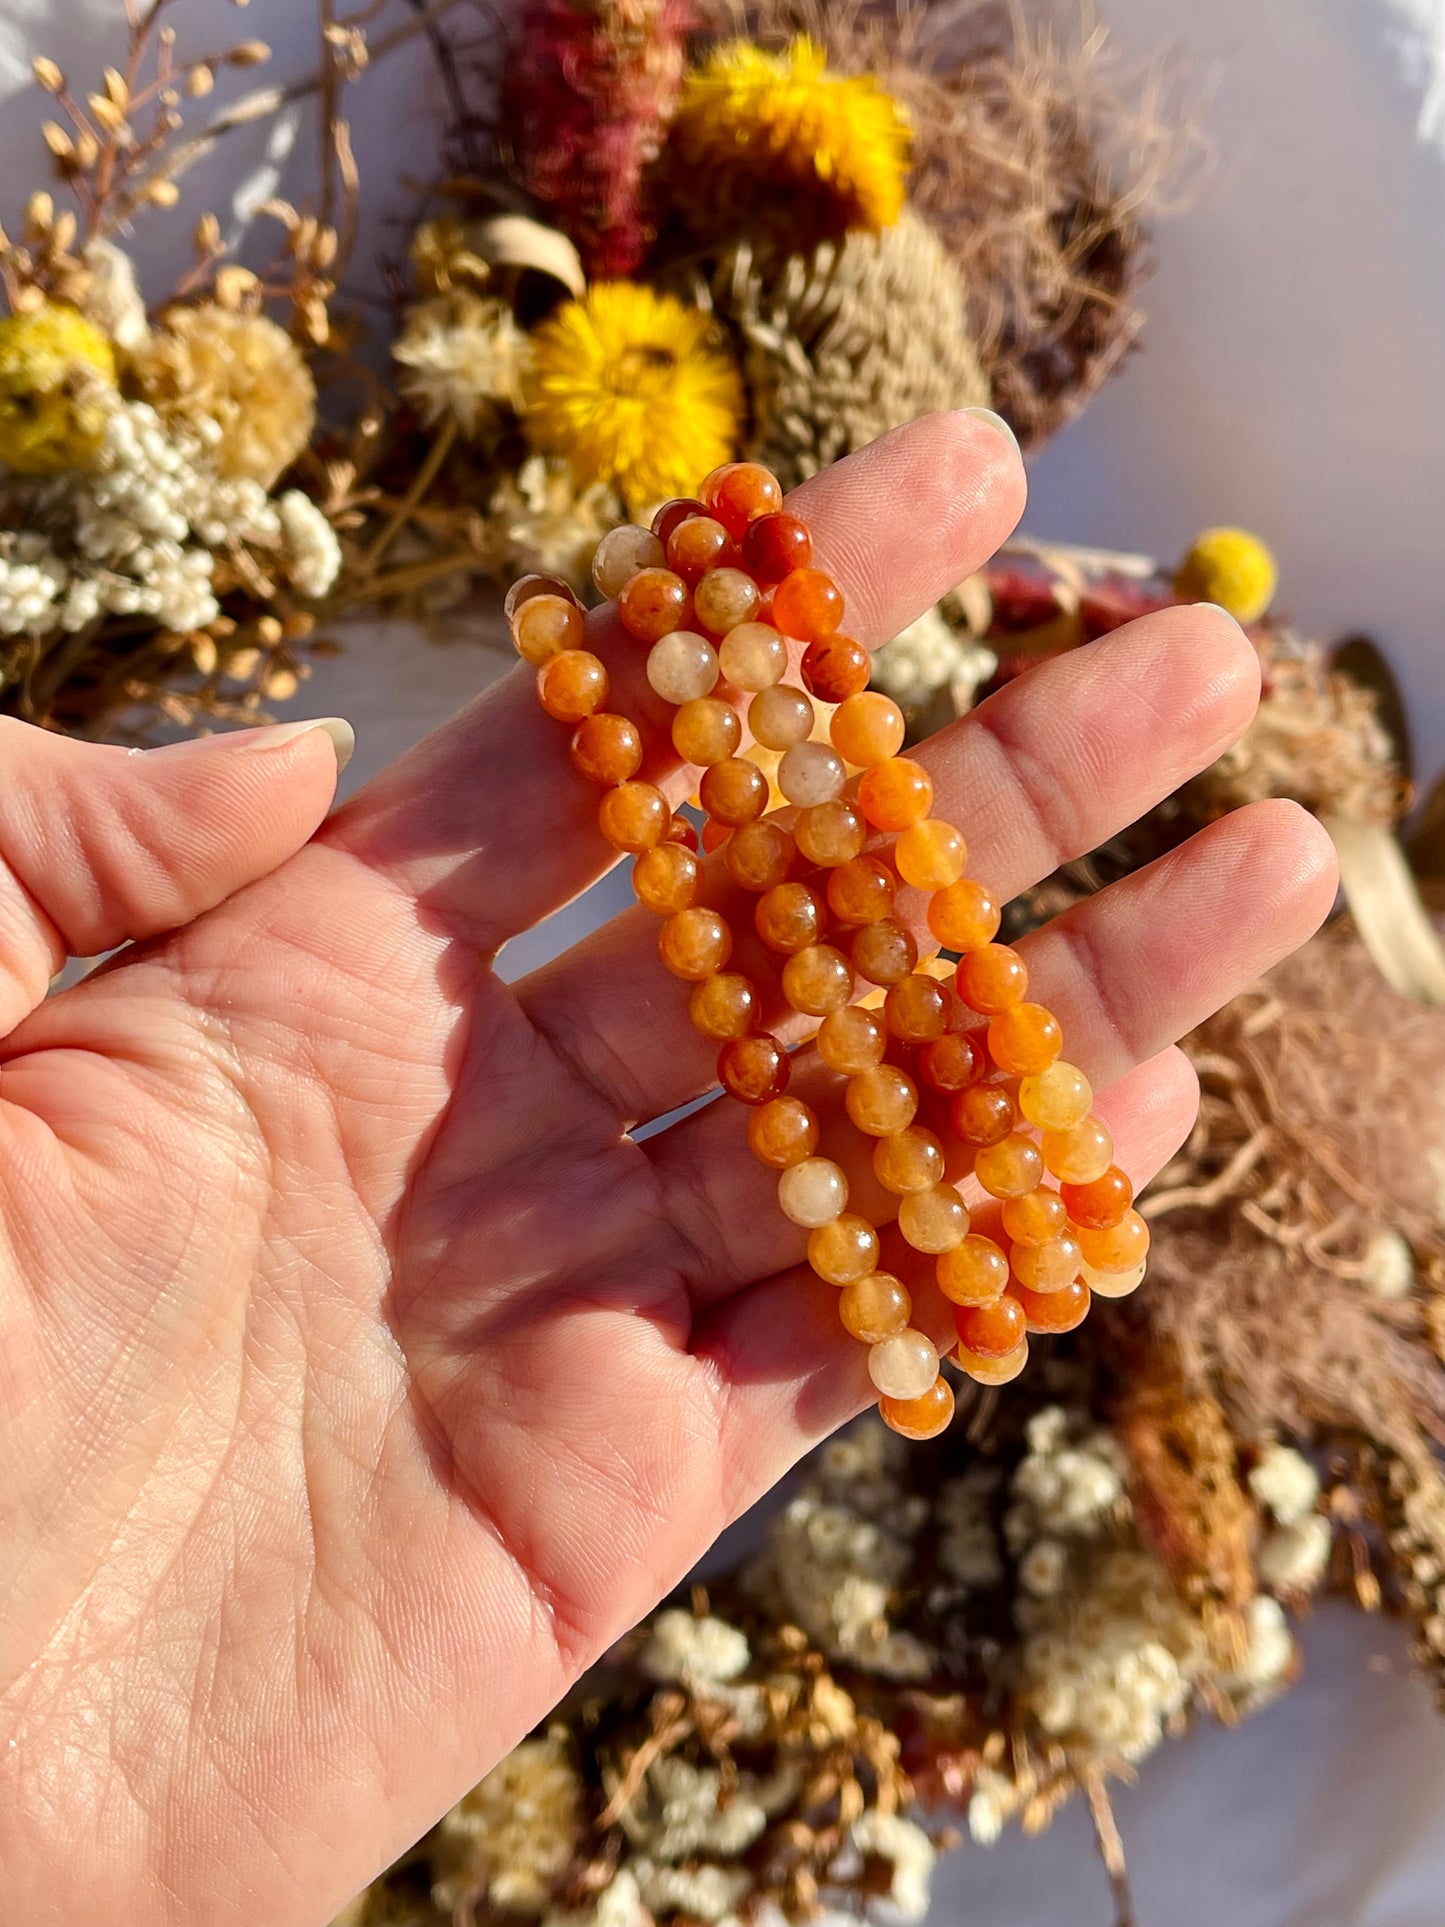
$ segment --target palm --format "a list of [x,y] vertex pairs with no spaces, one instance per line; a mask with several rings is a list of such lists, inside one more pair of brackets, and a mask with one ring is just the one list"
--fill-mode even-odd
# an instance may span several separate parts
[[[864,1400],[864,1376],[822,1293],[787,1273],[800,1251],[726,1112],[708,1110],[642,1144],[625,1133],[707,1087],[709,1072],[638,914],[512,990],[490,967],[498,944],[570,894],[601,867],[590,805],[519,675],[356,800],[274,875],[36,1012],[6,1044],[0,1183],[6,1235],[3,1497],[22,1576],[0,1678],[7,1733],[0,1841],[36,1923],[70,1918],[102,1893],[118,1922],[317,1922],[546,1711],[587,1661],[635,1620],[794,1456]],[[1126,1161],[1147,1173],[1187,1129],[1192,1092],[1167,1041],[1308,930],[1328,899],[1328,864],[1306,822],[1268,812],[1227,825],[1037,940],[1032,966],[1090,1067],[1118,1083],[1110,1112]],[[1097,662],[1059,665],[1053,694],[1020,692],[934,763],[950,813],[970,822],[978,867],[1010,889],[1106,835],[1238,733],[1253,697],[1248,653],[1214,617],[1154,618],[1149,676]],[[979,561],[1012,520],[1018,479],[987,430],[942,418],[810,488],[809,510],[843,577],[868,492],[939,491],[938,551],[883,585],[881,550],[855,561],[849,583],[865,629],[887,634]],[[1026,808],[999,744],[1059,763]],[[1172,722],[1142,760],[1126,738],[1156,705]],[[1062,706],[1077,740],[1053,751],[1044,718]],[[956,507],[963,470],[980,499]]]

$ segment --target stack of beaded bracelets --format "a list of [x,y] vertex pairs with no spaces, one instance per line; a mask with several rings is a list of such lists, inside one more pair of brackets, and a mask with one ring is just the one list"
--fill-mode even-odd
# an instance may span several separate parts
[[[1071,1331],[1086,1315],[1092,1295],[1123,1297],[1142,1281],[1149,1236],[1082,1071],[1062,1059],[1062,1029],[1047,1008],[1026,1000],[1027,966],[1016,950],[996,942],[1001,910],[981,884],[966,877],[963,835],[931,813],[933,783],[922,765],[901,755],[905,720],[891,699],[867,689],[868,654],[842,632],[843,596],[813,562],[808,527],[783,509],[779,482],[757,464],[731,463],[711,473],[694,499],[666,503],[647,528],[621,527],[602,540],[592,573],[625,631],[645,649],[649,685],[673,709],[672,740],[682,762],[699,768],[704,852],[720,848],[727,878],[755,897],[754,922],[791,1010],[820,1022],[813,1041],[824,1064],[843,1076],[846,1115],[870,1140],[877,1181],[898,1199],[898,1229],[912,1250],[932,1257],[958,1331],[957,1362],[974,1381],[1000,1386],[1024,1369],[1028,1334]],[[718,1081],[751,1109],[746,1136],[756,1157],[779,1172],[778,1203],[807,1232],[809,1265],[840,1292],[841,1322],[864,1345],[884,1421],[905,1437],[930,1438],[949,1424],[955,1402],[932,1340],[912,1324],[909,1289],[882,1269],[877,1228],[848,1207],[848,1182],[839,1163],[818,1155],[818,1113],[787,1090],[794,1059],[759,1022],[769,987],[728,969],[734,941],[727,919],[707,904],[708,875],[692,825],[638,774],[644,748],[636,722],[608,708],[608,670],[585,645],[584,614],[565,583],[536,575],[516,584],[506,606],[517,650],[535,667],[543,709],[572,728],[573,767],[601,787],[599,828],[614,849],[635,854],[635,894],[662,922],[659,948],[668,971],[692,985],[690,1015],[698,1032],[719,1044]],[[1001,1202],[1001,1237],[974,1234],[961,1193],[945,1177],[945,1135],[963,1146],[981,1190]],[[900,885],[928,893],[926,925],[940,948],[957,954],[956,998],[920,958],[896,902]],[[780,755],[776,783],[791,810],[768,814],[769,782],[758,764],[742,755],[742,705],[753,741]],[[817,739],[815,700],[832,706],[827,742]],[[801,644],[800,687],[786,680]],[[875,1007],[853,1001],[861,978]]]

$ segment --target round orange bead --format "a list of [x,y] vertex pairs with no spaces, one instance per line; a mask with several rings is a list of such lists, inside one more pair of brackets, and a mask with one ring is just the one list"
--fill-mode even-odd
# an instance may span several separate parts
[[512,620],[513,639],[519,654],[529,663],[540,667],[561,652],[580,649],[585,639],[585,622],[582,612],[576,603],[555,595],[541,594],[526,600],[518,608]]
[[904,743],[905,727],[902,711],[892,699],[878,692],[865,690],[846,697],[830,720],[830,736],[834,747],[847,763],[860,767],[871,767],[896,755]]
[[931,932],[942,946],[953,951],[968,952],[993,942],[1001,922],[1001,910],[984,886],[973,879],[962,878],[935,893],[928,906],[927,919]]
[[820,1017],[840,1008],[848,1002],[853,986],[853,973],[848,960],[834,947],[824,944],[812,944],[789,956],[782,969],[781,980],[784,995],[793,1009],[804,1014]]
[[815,1039],[820,1058],[830,1069],[849,1076],[857,1075],[880,1063],[885,1055],[887,1039],[882,1023],[874,1013],[851,1004],[833,1012],[824,1018]]
[[701,578],[693,592],[693,605],[696,621],[712,634],[721,636],[738,626],[752,621],[757,614],[761,598],[757,586],[749,575],[735,567],[713,568]]
[[1130,1296],[1143,1281],[1147,1271],[1147,1260],[1142,1260],[1126,1272],[1107,1272],[1094,1268],[1086,1262],[1082,1268],[1081,1276],[1095,1297],[1114,1299]]
[[690,994],[689,1012],[692,1023],[701,1035],[719,1042],[747,1036],[759,1014],[759,998],[755,987],[747,977],[736,973],[717,973],[698,982]]
[[756,821],[766,809],[768,798],[768,781],[756,764],[744,757],[730,757],[707,768],[701,778],[699,793],[703,808],[716,820],[733,827]]
[[746,1130],[752,1154],[762,1163],[776,1169],[786,1169],[810,1156],[816,1148],[819,1136],[819,1122],[810,1107],[795,1097],[782,1095],[751,1111]]
[[1147,1258],[1150,1242],[1149,1226],[1136,1209],[1130,1209],[1116,1226],[1105,1229],[1079,1229],[1077,1235],[1084,1261],[1096,1271],[1107,1273],[1129,1272]]
[[776,477],[760,463],[734,462],[715,469],[703,482],[700,492],[704,503],[735,537],[742,537],[753,520],[780,512],[783,502],[783,491]]
[[711,854],[724,847],[732,833],[727,825],[708,819],[702,825],[701,840],[701,849],[704,854]]
[[874,1386],[879,1393],[895,1399],[912,1400],[926,1395],[938,1376],[939,1358],[931,1340],[923,1333],[911,1327],[882,1341],[871,1347],[868,1354],[868,1370]]
[[789,1082],[790,1062],[788,1055],[776,1038],[767,1033],[753,1034],[724,1043],[717,1060],[718,1079],[732,1096],[749,1105],[762,1105],[780,1096]]
[[878,1401],[878,1411],[883,1421],[893,1432],[911,1441],[925,1441],[941,1435],[951,1423],[955,1413],[955,1396],[947,1381],[940,1375],[932,1387],[919,1397],[906,1401],[883,1396]]
[[582,649],[565,649],[543,664],[538,673],[537,683],[539,700],[545,712],[555,720],[566,723],[578,723],[593,714],[607,699],[610,684],[606,668],[594,654]]
[[668,536],[666,544],[666,565],[689,584],[695,585],[708,570],[731,561],[734,553],[732,537],[721,523],[709,516],[690,516],[679,521]]
[[825,906],[817,891],[800,882],[786,882],[771,889],[759,898],[754,915],[756,932],[768,949],[791,956],[821,941],[827,922]]
[[907,1243],[917,1251],[938,1256],[960,1245],[970,1230],[970,1216],[959,1192],[951,1184],[941,1183],[927,1191],[904,1196],[900,1203],[898,1219],[899,1228]]
[[1009,1261],[1005,1252],[994,1240],[971,1232],[956,1246],[940,1255],[936,1268],[936,1277],[941,1294],[957,1306],[989,1306],[1002,1296],[1009,1281]]
[[667,842],[676,843],[696,853],[700,847],[698,831],[691,821],[681,812],[673,812],[666,837]]
[[1056,1018],[1043,1006],[1032,1003],[1021,1003],[993,1017],[988,1026],[988,1046],[991,1057],[1001,1070],[1016,1076],[1037,1075],[1056,1059],[1062,1048],[1062,1030]]
[[879,1252],[879,1239],[874,1227],[864,1218],[854,1213],[844,1212],[824,1226],[817,1227],[810,1233],[807,1251],[808,1261],[814,1272],[826,1282],[841,1286],[849,1285],[875,1271]]
[[853,939],[850,952],[856,972],[874,985],[890,987],[908,978],[917,961],[917,946],[910,931],[900,923],[890,919],[860,928]]
[[641,642],[654,643],[670,632],[689,628],[692,611],[692,597],[687,584],[670,569],[646,568],[633,575],[620,592],[617,599],[618,615],[624,627]]
[[1054,1190],[1039,1187],[1004,1202],[1001,1215],[1004,1230],[1015,1245],[1037,1246],[1046,1244],[1064,1235],[1068,1229],[1068,1218],[1063,1198]]
[[633,869],[633,888],[640,903],[657,916],[672,916],[695,905],[701,888],[701,868],[697,857],[682,844],[665,840],[638,857]]
[[[661,505],[652,518],[652,532],[661,544],[665,545],[672,533],[687,518],[707,516],[706,504],[695,498],[674,498]],[[606,594],[616,594],[615,590],[609,591],[599,581],[598,586]],[[611,539],[604,536],[602,547]],[[643,563],[636,566],[650,566],[650,563]]]
[[855,1075],[850,1079],[845,1092],[845,1106],[849,1117],[859,1130],[872,1137],[888,1137],[903,1130],[913,1121],[918,1105],[918,1094],[912,1078],[893,1064],[881,1063]]
[[785,881],[794,862],[795,848],[791,836],[775,822],[765,819],[741,825],[729,839],[724,854],[725,866],[735,882],[748,892],[761,893],[773,888]]
[[1026,1313],[1016,1298],[1006,1293],[988,1305],[956,1307],[953,1314],[960,1344],[978,1357],[1001,1358],[1013,1351],[1026,1335]]
[[812,539],[806,523],[787,512],[770,512],[761,515],[750,523],[742,537],[742,557],[744,564],[760,582],[775,583],[794,570],[808,567],[812,559]]
[[969,1378],[985,1386],[996,1387],[1009,1383],[1018,1377],[1026,1367],[1030,1355],[1026,1337],[1014,1350],[1001,1358],[986,1358],[960,1344],[954,1354],[957,1362]]
[[599,543],[592,565],[593,581],[602,595],[610,600],[618,596],[629,580],[642,569],[663,567],[665,562],[664,542],[657,534],[635,526],[624,526],[608,532]]
[[838,630],[844,614],[844,602],[841,592],[825,573],[810,567],[793,571],[779,582],[773,594],[773,621],[785,634],[810,642],[824,639]]
[[858,794],[859,806],[867,820],[876,828],[886,832],[903,831],[927,816],[933,797],[932,780],[922,765],[908,758],[895,757],[866,770],[860,782]]
[[1103,1177],[1112,1164],[1114,1153],[1112,1136],[1101,1120],[1091,1114],[1067,1132],[1044,1131],[1042,1141],[1044,1158],[1050,1170],[1063,1181],[1073,1185],[1089,1184]]
[[978,1012],[992,1015],[1011,1009],[1023,1000],[1028,986],[1028,971],[1023,959],[1010,947],[994,943],[968,953],[959,962],[956,973],[956,986],[960,996],[969,1007]]
[[1101,1177],[1084,1184],[1061,1184],[1061,1201],[1070,1219],[1077,1227],[1100,1230],[1111,1229],[1121,1221],[1133,1204],[1133,1187],[1126,1173],[1116,1165],[1111,1165]]
[[1091,1303],[1091,1293],[1082,1279],[1076,1278],[1062,1288],[1042,1293],[1033,1291],[1021,1285],[1012,1288],[1025,1314],[1027,1332],[1035,1334],[1062,1334],[1076,1329],[1088,1315]]
[[663,841],[671,817],[666,800],[654,786],[643,782],[627,781],[609,790],[601,798],[598,815],[599,826],[605,839],[617,850],[635,854],[652,848]]
[[872,1160],[875,1176],[886,1190],[901,1195],[929,1190],[941,1182],[944,1174],[944,1162],[941,1144],[931,1132],[916,1125],[875,1141]]
[[995,1145],[1007,1138],[1014,1129],[1017,1119],[1014,1102],[1008,1091],[999,1084],[978,1084],[965,1088],[956,1095],[950,1107],[950,1128],[963,1144],[979,1148]]
[[570,748],[571,764],[587,779],[599,785],[612,786],[625,782],[635,774],[642,761],[641,733],[628,717],[602,710],[584,719],[573,733]]
[[834,1161],[823,1157],[812,1156],[789,1167],[779,1178],[777,1195],[780,1209],[795,1224],[810,1229],[825,1224],[846,1208],[848,1188],[845,1172]]
[[868,653],[857,641],[839,632],[811,642],[804,653],[800,668],[803,685],[812,695],[825,702],[840,704],[866,689],[871,667]]
[[1067,1131],[1082,1123],[1089,1113],[1093,1095],[1088,1079],[1078,1067],[1057,1059],[1042,1072],[1022,1079],[1019,1089],[1019,1108],[1030,1123],[1041,1129]]
[[948,1094],[958,1093],[977,1082],[987,1070],[987,1059],[978,1032],[952,1030],[923,1046],[919,1058],[919,1075],[931,1089]]
[[512,583],[504,598],[503,607],[504,616],[509,625],[513,623],[523,603],[537,596],[551,595],[580,608],[579,599],[569,583],[557,576],[533,572],[524,575]]
[[1011,1263],[1014,1275],[1020,1285],[1035,1293],[1045,1294],[1062,1290],[1078,1277],[1083,1260],[1081,1250],[1075,1237],[1066,1233],[1046,1243],[1033,1245],[1016,1244],[1011,1251]]
[[663,962],[672,974],[686,981],[698,982],[722,970],[732,950],[732,936],[726,920],[716,911],[704,906],[693,906],[668,917],[659,931],[659,947]]
[[974,1174],[981,1187],[996,1198],[1020,1197],[1038,1186],[1045,1172],[1042,1154],[1032,1140],[1012,1133],[997,1144],[978,1149],[975,1159]]
[[875,1271],[845,1286],[839,1300],[840,1319],[850,1336],[870,1346],[907,1330],[912,1310],[911,1296],[901,1282],[890,1273]]
[[782,752],[807,739],[815,721],[814,706],[803,691],[780,683],[756,693],[748,707],[748,725],[757,742],[765,748]]
[[800,810],[792,828],[797,846],[807,860],[821,867],[833,867],[850,861],[861,853],[866,839],[866,827],[860,812],[844,798]]
[[731,705],[716,697],[702,697],[685,702],[676,712],[672,720],[671,735],[675,750],[683,762],[704,767],[714,766],[735,755],[741,741],[742,730],[740,719]]
[[950,1013],[949,995],[945,987],[930,977],[915,974],[907,977],[889,989],[884,1001],[884,1024],[890,1033],[905,1043],[922,1044],[942,1036],[948,1028]]
[[830,870],[826,885],[827,902],[832,913],[842,923],[861,926],[880,922],[891,917],[895,898],[895,879],[885,863],[872,856],[863,856]]
[[899,833],[893,852],[893,860],[900,876],[909,885],[932,892],[947,887],[962,878],[967,856],[966,840],[954,827],[941,819],[924,817]]

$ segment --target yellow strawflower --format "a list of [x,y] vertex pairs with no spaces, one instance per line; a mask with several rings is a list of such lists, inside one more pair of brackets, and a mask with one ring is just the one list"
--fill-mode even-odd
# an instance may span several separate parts
[[34,310],[0,319],[0,462],[20,474],[45,475],[82,467],[98,452],[104,429],[104,413],[97,400],[97,379],[113,388],[117,371],[111,343],[99,328],[74,309],[48,301]]
[[1244,530],[1224,527],[1206,530],[1198,536],[1176,572],[1173,584],[1176,594],[1188,599],[1213,602],[1226,610],[1242,623],[1257,621],[1270,606],[1277,584],[1277,567],[1271,551],[1259,538]]
[[530,442],[540,452],[565,456],[582,488],[603,482],[617,486],[633,509],[688,492],[708,470],[733,457],[741,434],[744,400],[741,378],[726,350],[717,345],[716,324],[709,316],[670,296],[624,280],[595,283],[582,298],[568,301],[535,331],[523,420]]
[[805,36],[777,54],[742,40],[717,47],[687,79],[667,149],[675,200],[683,219],[695,230],[716,237],[764,224],[799,252],[853,229],[878,231],[898,221],[903,209],[910,154],[909,128],[904,109],[870,76],[844,77],[828,73],[824,51]]

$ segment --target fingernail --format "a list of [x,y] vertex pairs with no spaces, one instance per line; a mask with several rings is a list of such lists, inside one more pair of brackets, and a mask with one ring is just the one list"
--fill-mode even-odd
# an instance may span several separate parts
[[336,757],[338,774],[346,768],[353,755],[356,739],[353,727],[343,718],[330,717],[299,721],[275,726],[261,732],[259,739],[270,745],[280,745],[312,731],[321,731],[328,737]]
[[980,406],[972,406],[959,412],[988,424],[1007,438],[1017,452],[1021,454],[1021,449],[1016,435],[1008,422],[994,410]]

